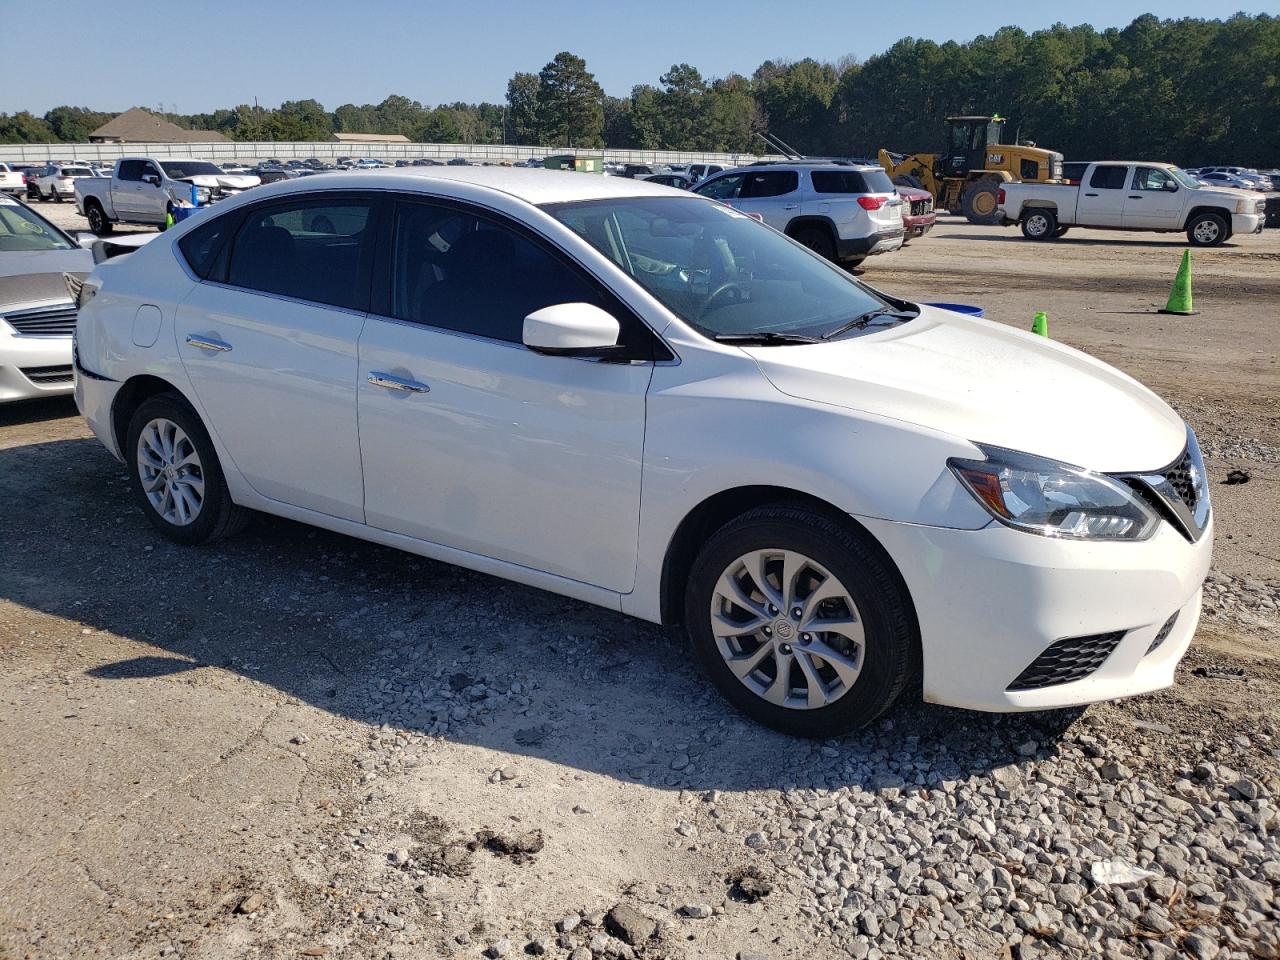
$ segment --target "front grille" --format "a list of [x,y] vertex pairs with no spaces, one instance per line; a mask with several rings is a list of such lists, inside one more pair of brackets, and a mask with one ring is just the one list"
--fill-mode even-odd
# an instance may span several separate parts
[[1049,646],[1006,688],[1010,691],[1041,689],[1082,679],[1092,673],[1109,657],[1125,634],[1125,630],[1109,633],[1060,639]]
[[73,382],[73,376],[72,365],[55,365],[47,366],[20,368],[21,372],[33,383],[39,385],[54,385]]
[[1144,656],[1149,655],[1153,652],[1167,639],[1175,625],[1179,615],[1176,611],[1162,626],[1149,646]]
[[915,200],[911,202],[911,216],[920,216],[927,215],[931,210],[932,203],[928,200]]
[[3,319],[20,335],[31,336],[70,336],[75,330],[77,314],[75,305],[69,304],[10,312],[3,315]]

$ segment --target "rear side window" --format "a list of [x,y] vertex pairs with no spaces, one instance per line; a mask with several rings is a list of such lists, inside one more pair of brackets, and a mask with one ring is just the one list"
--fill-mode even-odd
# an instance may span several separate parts
[[61,174],[65,176],[78,177],[85,177],[92,176],[92,172],[88,168],[82,167],[68,167],[61,170]]
[[779,196],[793,192],[798,188],[799,177],[795,171],[768,171],[746,175],[739,195],[741,199],[752,198],[762,198]]
[[231,284],[249,289],[356,310],[368,310],[369,274],[374,237],[371,200],[313,200],[305,202],[251,210],[233,242],[227,280]]
[[874,171],[854,171],[833,170],[829,171],[811,171],[811,177],[813,188],[817,193],[832,194],[894,193],[894,185],[887,173],[882,170]]
[[126,181],[137,181],[141,180],[145,163],[140,160],[124,160],[119,164],[118,173],[118,179]]
[[1090,187],[1101,189],[1110,189],[1119,190],[1124,188],[1127,175],[1128,168],[1124,166],[1103,166],[1096,167],[1090,179]]
[[220,256],[226,248],[231,234],[241,219],[240,214],[230,214],[223,216],[213,217],[181,238],[177,243],[182,256],[192,271],[201,278],[220,280],[225,268],[225,261],[220,269],[214,271]]

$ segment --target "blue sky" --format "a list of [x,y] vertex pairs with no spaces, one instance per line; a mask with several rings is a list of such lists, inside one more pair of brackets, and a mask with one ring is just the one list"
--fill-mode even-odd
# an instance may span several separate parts
[[[788,3],[781,0],[705,0],[701,3],[557,0],[461,0],[409,3],[386,0],[265,0],[180,4],[139,1],[129,4],[57,0],[54,32],[37,29],[9,33],[0,60],[0,112],[28,109],[39,114],[60,103],[116,111],[137,104],[188,113],[254,101],[272,107],[284,100],[315,97],[330,110],[345,102],[375,103],[396,92],[428,104],[503,99],[507,80],[515,70],[536,71],[557,52],[566,49],[583,56],[607,92],[621,97],[637,83],[654,82],[672,63],[690,62],[708,76],[750,72],[765,59],[868,57],[905,35],[962,42],[1011,22],[1031,31],[1058,21],[1120,27],[1146,11],[1164,18],[1223,16],[1223,6],[1206,0],[1163,0],[1157,4],[1112,0],[1074,0],[1066,4],[972,4],[915,0],[873,3],[846,0]],[[1280,13],[1276,0],[1244,8],[1248,12]],[[22,17],[37,20],[44,6],[22,6]]]

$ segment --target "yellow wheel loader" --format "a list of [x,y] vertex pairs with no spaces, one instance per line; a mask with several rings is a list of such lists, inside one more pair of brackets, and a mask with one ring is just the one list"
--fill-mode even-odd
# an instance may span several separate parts
[[945,154],[922,153],[903,155],[879,149],[878,162],[892,177],[928,191],[933,195],[935,208],[964,214],[971,223],[994,224],[998,222],[997,193],[1001,183],[1014,181],[1043,182],[1061,180],[1063,155],[1028,144],[1004,143],[1006,119],[998,116],[955,116],[947,118],[948,142]]

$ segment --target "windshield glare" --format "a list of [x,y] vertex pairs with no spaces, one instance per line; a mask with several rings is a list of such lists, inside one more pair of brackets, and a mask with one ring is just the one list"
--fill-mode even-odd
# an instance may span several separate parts
[[168,177],[175,179],[181,179],[194,176],[219,176],[223,174],[222,170],[213,163],[205,161],[161,161],[161,166]]
[[0,252],[17,252],[63,250],[74,249],[75,245],[35,214],[20,204],[0,203]]
[[1201,186],[1200,181],[1181,168],[1173,168],[1168,172],[1184,186],[1193,188]]
[[819,337],[864,314],[892,306],[839,268],[815,256],[771,228],[718,203],[691,197],[643,197],[551,204],[543,208],[599,250],[677,316],[708,337],[767,335]]

